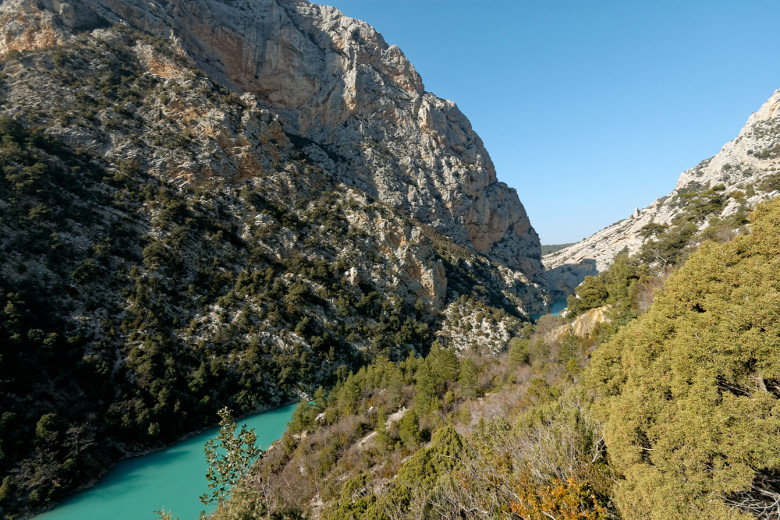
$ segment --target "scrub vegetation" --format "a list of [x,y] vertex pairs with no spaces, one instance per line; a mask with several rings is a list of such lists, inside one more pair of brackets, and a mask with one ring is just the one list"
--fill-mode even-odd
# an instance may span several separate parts
[[[442,329],[447,337],[461,337],[461,324],[441,311],[450,306],[463,313],[463,324],[486,322],[502,330],[498,340],[479,331],[463,333],[499,349],[527,321],[516,305],[524,283],[503,281],[501,267],[330,176],[305,156],[305,141],[285,133],[275,116],[209,80],[173,50],[170,42],[118,25],[98,38],[85,30],[62,46],[10,53],[0,64],[0,407],[0,517],[16,518],[47,508],[66,495],[96,479],[121,457],[164,446],[218,421],[217,412],[227,406],[238,416],[297,400],[321,387],[329,388],[377,358],[398,362],[427,354]],[[150,74],[140,55],[167,66],[173,77]],[[439,293],[422,283],[438,272]],[[60,103],[41,102],[42,93]]]
[[[339,381],[329,392],[320,389],[312,402],[301,402],[286,435],[238,486],[233,498],[218,509],[216,519],[260,518],[395,519],[402,518],[633,519],[776,518],[780,486],[780,455],[776,440],[780,430],[780,277],[780,200],[760,206],[751,217],[750,230],[727,242],[706,241],[678,268],[641,262],[642,255],[620,255],[612,267],[579,287],[566,319],[546,316],[514,338],[502,357],[458,356],[436,344],[427,357],[411,356],[398,363],[384,358]],[[598,306],[605,308],[610,319],[578,337],[568,325]]]
[[[641,252],[619,255],[609,270],[585,279],[570,300],[566,315],[529,322],[527,304],[543,291],[522,274],[455,243],[429,225],[346,184],[317,164],[341,159],[328,148],[287,132],[276,114],[208,79],[168,40],[102,21],[100,29],[76,31],[62,45],[10,52],[0,64],[0,517],[25,518],[100,477],[119,458],[166,446],[221,419],[221,436],[206,448],[211,466],[203,500],[219,504],[214,519],[489,519],[768,519],[780,516],[780,202],[764,204],[748,219],[746,202],[755,186],[729,192],[722,186],[691,186],[674,201],[682,211],[670,225],[648,224]],[[264,453],[254,447],[253,433],[236,429],[231,417],[301,400],[285,437]],[[756,187],[766,192],[780,186],[776,173]],[[777,145],[753,152],[759,158],[777,159]]]

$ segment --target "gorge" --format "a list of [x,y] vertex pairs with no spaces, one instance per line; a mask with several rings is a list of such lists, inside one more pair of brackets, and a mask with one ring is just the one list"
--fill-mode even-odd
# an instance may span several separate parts
[[388,46],[372,28],[333,9],[299,1],[171,2],[53,1],[11,0],[0,4],[3,114],[2,244],[2,341],[8,347],[2,358],[2,490],[0,504],[6,516],[43,508],[95,477],[121,457],[165,445],[216,420],[216,411],[227,404],[239,415],[285,402],[333,384],[372,360],[425,354],[435,342],[462,351],[500,352],[530,317],[548,305],[539,241],[514,190],[499,181],[486,149],[455,105],[424,91],[422,81],[397,47]]
[[[430,93],[406,56],[368,24],[303,0],[4,0],[0,10],[0,518],[22,519],[47,510],[129,457],[170,447],[213,425],[223,407],[242,417],[300,400],[277,444],[244,473],[231,499],[220,503],[213,519],[555,518],[575,519],[774,518],[780,500],[778,319],[780,315],[777,276],[780,169],[780,90],[750,118],[741,133],[714,157],[683,173],[673,193],[585,240],[546,255],[516,190],[504,184],[478,134],[456,104]],[[544,314],[559,309],[569,296],[564,317]]]

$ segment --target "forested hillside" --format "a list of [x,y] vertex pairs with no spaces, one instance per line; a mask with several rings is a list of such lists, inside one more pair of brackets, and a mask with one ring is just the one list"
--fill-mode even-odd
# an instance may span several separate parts
[[758,518],[777,518],[780,480],[780,334],[780,202],[760,207],[752,218],[751,233],[727,243],[706,243],[664,284],[664,288],[646,314],[622,329],[618,335],[596,352],[588,370],[587,386],[595,392],[594,413],[604,423],[604,437],[612,468],[621,476],[615,489],[616,500],[625,518]]
[[631,519],[778,518],[780,455],[777,441],[780,430],[780,264],[780,200],[760,206],[750,219],[749,233],[704,244],[676,267],[646,264],[640,256],[620,255],[611,269],[587,281],[572,299],[568,319],[547,316],[534,325],[527,325],[498,359],[472,355],[459,358],[437,345],[425,359],[410,357],[399,364],[384,360],[341,380],[330,393],[320,391],[312,404],[301,403],[284,440],[273,447],[218,511],[215,518],[406,518]]
[[[381,357],[396,361],[427,353],[435,339],[455,349],[499,350],[521,329],[533,308],[544,308],[544,289],[516,267],[492,260],[472,246],[465,229],[450,237],[417,216],[342,181],[333,162],[348,159],[324,152],[310,139],[291,132],[279,114],[254,95],[242,94],[208,78],[176,41],[133,29],[123,21],[88,16],[73,27],[43,4],[21,1],[0,3],[3,37],[0,83],[0,473],[0,516],[14,518],[48,507],[74,489],[90,484],[119,458],[163,446],[218,420],[216,412],[226,405],[238,415],[295,401]],[[462,156],[456,166],[482,176],[482,159]],[[526,264],[541,266],[533,247]],[[441,154],[446,141],[426,149]],[[34,35],[55,34],[44,42]]]
[[766,105],[737,149],[744,162],[703,162],[674,194],[667,220],[636,223],[640,246],[611,256],[612,266],[578,286],[565,317],[530,320],[551,303],[540,259],[541,244],[515,191],[499,181],[484,145],[455,105],[424,90],[422,80],[400,50],[366,24],[303,0],[232,1],[210,0],[4,0],[0,10],[0,517],[26,518],[95,480],[120,458],[162,447],[217,421],[225,407],[237,416],[301,399],[287,435],[252,467],[214,518],[518,518],[526,519],[699,518],[778,518],[780,500],[778,315],[780,311],[780,202],[762,206],[749,221],[748,208],[780,189],[775,97]]

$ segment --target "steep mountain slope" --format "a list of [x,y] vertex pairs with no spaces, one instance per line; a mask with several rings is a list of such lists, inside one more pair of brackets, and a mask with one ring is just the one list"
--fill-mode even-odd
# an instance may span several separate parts
[[418,76],[397,48],[386,46],[374,29],[331,10],[296,1],[74,2],[12,0],[0,3],[0,167],[0,410],[0,515],[9,517],[41,508],[94,478],[120,456],[161,445],[216,420],[216,410],[228,404],[237,414],[281,403],[334,382],[380,354],[395,359],[428,351],[434,340],[463,349],[501,349],[531,314],[544,308],[545,291],[537,238],[514,191],[498,182],[486,151],[455,105],[424,92]]
[[780,495],[780,452],[776,441],[780,428],[780,356],[777,339],[780,331],[780,200],[760,205],[751,216],[751,232],[726,243],[709,242],[701,246],[668,280],[647,313],[627,325],[594,353],[584,381],[595,392],[594,415],[604,423],[604,441],[617,477],[613,495],[625,520],[697,519],[710,518],[747,520],[777,518]]
[[634,289],[647,269],[621,255],[599,279],[608,286],[613,304],[583,312],[573,322],[547,315],[513,339],[507,356],[500,360],[478,356],[459,359],[449,350],[433,348],[425,359],[411,357],[399,364],[382,359],[336,385],[329,395],[299,406],[282,441],[274,445],[234,489],[231,499],[218,508],[214,519],[349,518],[385,520],[418,518],[627,519],[776,519],[780,494],[780,375],[780,199],[759,205],[750,217],[750,230],[728,242],[708,242],[691,254],[681,268],[668,277],[645,313]]
[[[50,34],[49,39],[68,39],[58,31],[58,21],[75,26],[122,20],[153,35],[173,37],[190,59],[211,78],[237,92],[254,94],[263,107],[274,109],[287,132],[304,139],[303,147],[311,160],[342,181],[434,227],[447,236],[533,278],[541,274],[538,239],[514,191],[496,180],[495,169],[482,143],[456,105],[426,92],[419,76],[397,46],[388,46],[377,32],[367,24],[344,16],[336,9],[299,0],[225,2],[214,0],[155,2],[100,0],[78,0],[68,4],[49,1],[50,8],[62,13],[59,17],[45,13],[35,34]],[[63,15],[73,10],[78,16],[72,20]],[[36,39],[31,45],[47,44]]]
[[[697,230],[704,229],[713,218],[725,218],[744,213],[758,202],[773,197],[780,188],[780,90],[775,92],[763,106],[749,118],[745,126],[736,138],[725,145],[717,155],[682,173],[674,190],[669,195],[659,199],[630,217],[613,224],[578,243],[544,257],[550,283],[554,290],[570,294],[573,289],[585,276],[606,269],[619,252],[626,248],[631,253],[636,253],[646,241],[683,218],[687,219],[694,212]],[[663,262],[663,257],[656,260]]]

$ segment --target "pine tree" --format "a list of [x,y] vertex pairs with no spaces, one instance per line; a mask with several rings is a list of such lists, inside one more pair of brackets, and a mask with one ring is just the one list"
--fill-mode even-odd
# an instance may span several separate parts
[[401,420],[399,427],[399,434],[402,441],[407,447],[412,448],[417,446],[421,439],[419,419],[418,415],[414,408],[408,410]]
[[380,407],[377,413],[376,422],[376,430],[375,443],[380,453],[384,453],[390,445],[392,439],[391,438],[386,425],[387,417],[383,407]]
[[479,370],[475,363],[470,359],[464,359],[461,363],[461,368],[459,376],[459,382],[461,386],[461,393],[463,397],[470,399],[476,397],[477,391],[477,377],[479,373]]

